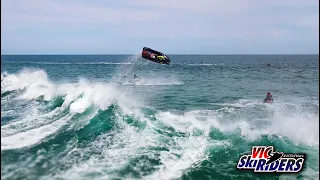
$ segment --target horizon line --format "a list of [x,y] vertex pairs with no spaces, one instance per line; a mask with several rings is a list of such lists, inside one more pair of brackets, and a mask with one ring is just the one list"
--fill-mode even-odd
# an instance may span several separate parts
[[[128,56],[134,55],[138,55],[136,54],[128,54],[130,53],[123,54],[119,53],[119,54],[112,53],[108,54],[93,54],[87,53],[89,54],[1,54],[1,56],[80,56],[86,56],[103,55],[107,55],[105,56],[112,55],[130,55]],[[264,53],[258,54],[222,54],[182,54],[184,53],[178,54],[172,54],[168,53],[167,55],[199,55],[216,56],[227,56],[244,55],[319,55],[319,52],[318,54],[312,53],[301,53],[297,54],[291,53],[277,53],[273,54],[271,53],[262,54]]]

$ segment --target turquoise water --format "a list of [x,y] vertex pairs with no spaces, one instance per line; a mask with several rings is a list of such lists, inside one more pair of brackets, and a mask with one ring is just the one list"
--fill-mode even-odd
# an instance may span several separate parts
[[[237,56],[171,55],[171,65],[161,65],[141,59],[139,55],[73,56],[7,56],[1,55],[1,74],[5,76],[1,83],[1,179],[155,179],[287,179],[319,179],[319,55],[245,55]],[[241,155],[250,153],[252,145],[273,145],[277,151],[289,153],[307,153],[306,165],[300,173],[286,174],[265,173],[261,174],[250,171],[238,171],[236,166]],[[274,104],[261,103],[269,90],[273,94]],[[132,83],[134,73],[142,79],[138,82]]]

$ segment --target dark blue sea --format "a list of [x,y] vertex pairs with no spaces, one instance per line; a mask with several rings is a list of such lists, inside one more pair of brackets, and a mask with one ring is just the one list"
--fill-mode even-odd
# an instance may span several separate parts
[[[139,53],[135,55],[53,55],[21,56],[1,55],[1,179],[8,180],[65,180],[118,180],[122,179],[173,180],[179,179],[183,180],[274,179],[319,179],[319,55],[170,55],[171,65],[162,65],[141,58]],[[240,156],[251,153],[252,146],[273,146],[275,151],[287,153],[306,153],[306,157],[302,170],[298,173],[260,173],[253,170],[240,170],[236,169]],[[274,98],[274,103],[262,103],[268,91]],[[135,73],[139,80],[132,79]]]

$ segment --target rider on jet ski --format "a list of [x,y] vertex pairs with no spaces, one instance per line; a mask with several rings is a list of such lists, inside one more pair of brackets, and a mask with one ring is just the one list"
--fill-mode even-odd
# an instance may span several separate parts
[[264,102],[273,102],[273,100],[272,96],[270,92],[268,92],[266,98],[265,97]]

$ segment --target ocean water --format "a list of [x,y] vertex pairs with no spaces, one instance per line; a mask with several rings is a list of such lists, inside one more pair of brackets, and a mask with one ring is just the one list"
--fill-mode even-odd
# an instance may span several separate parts
[[[171,55],[171,65],[162,65],[145,60],[137,55],[19,56],[1,56],[1,75],[4,76],[1,82],[1,179],[10,180],[26,179],[41,180],[132,179],[158,180],[163,179],[200,180],[215,179],[219,180],[232,179],[319,179],[319,55],[239,55],[222,56],[200,55]],[[255,173],[251,170],[242,171],[235,168],[241,155],[250,153],[253,145],[274,146],[276,151],[290,153],[307,153],[305,165],[300,173]],[[266,104],[262,102],[269,90],[273,94],[274,104]],[[139,82],[132,82],[134,73],[141,78]]]

